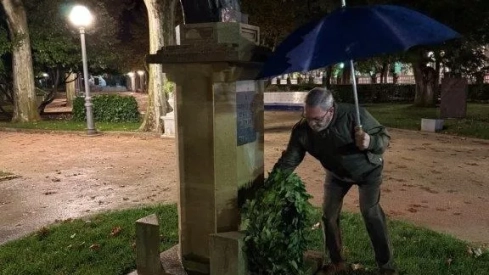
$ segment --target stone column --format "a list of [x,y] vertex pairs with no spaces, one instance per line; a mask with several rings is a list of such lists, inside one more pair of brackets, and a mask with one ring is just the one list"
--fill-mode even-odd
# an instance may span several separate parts
[[244,185],[263,181],[264,168],[263,155],[263,81],[255,81],[268,50],[258,46],[259,31],[257,27],[235,22],[217,22],[177,26],[177,40],[179,45],[164,47],[154,55],[148,56],[148,63],[162,63],[163,72],[167,73],[168,79],[176,83],[176,136],[178,152],[180,195],[179,204],[179,222],[181,258],[184,266],[189,272],[209,273],[209,252],[210,235],[213,234],[238,230],[240,219],[237,203],[238,189]]

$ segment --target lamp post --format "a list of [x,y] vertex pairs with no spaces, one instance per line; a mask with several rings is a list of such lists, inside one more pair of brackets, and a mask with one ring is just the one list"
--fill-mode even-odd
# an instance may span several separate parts
[[93,114],[93,105],[91,101],[89,84],[88,77],[88,71],[86,50],[85,41],[85,28],[90,25],[93,20],[93,17],[90,12],[87,8],[83,6],[78,5],[73,7],[71,11],[69,16],[70,20],[75,26],[79,28],[80,33],[82,53],[83,71],[84,76],[85,96],[85,102],[87,122],[87,135],[93,135],[97,133],[94,125]]

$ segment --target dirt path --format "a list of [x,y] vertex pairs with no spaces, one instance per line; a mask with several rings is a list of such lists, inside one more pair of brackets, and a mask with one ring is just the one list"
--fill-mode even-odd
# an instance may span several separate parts
[[[0,244],[58,220],[85,215],[109,209],[117,209],[158,202],[177,202],[176,177],[176,162],[174,140],[145,135],[106,135],[90,138],[76,134],[23,133],[0,132],[0,169],[23,176],[16,179],[0,182]],[[489,216],[485,212],[489,204],[489,141],[391,129],[392,145],[385,157],[386,161],[382,203],[385,211],[391,218],[405,220],[473,242],[489,243]],[[269,171],[288,141],[290,127],[300,115],[296,113],[266,112],[265,124],[267,129],[265,137],[265,170]],[[316,161],[307,156],[297,171],[306,183],[316,205],[321,203],[323,181],[325,173]],[[354,188],[345,201],[345,209],[358,211],[357,193]]]

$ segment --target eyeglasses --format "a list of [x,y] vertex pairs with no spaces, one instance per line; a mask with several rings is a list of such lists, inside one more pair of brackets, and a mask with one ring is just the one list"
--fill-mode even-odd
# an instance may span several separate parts
[[304,111],[303,112],[301,116],[302,116],[302,118],[309,122],[317,123],[321,123],[325,118],[328,114],[334,110],[334,107],[330,107],[325,113],[325,114],[319,117],[311,118],[306,117]]

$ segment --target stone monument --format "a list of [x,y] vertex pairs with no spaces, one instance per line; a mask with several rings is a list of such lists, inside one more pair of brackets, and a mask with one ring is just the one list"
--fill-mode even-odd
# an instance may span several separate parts
[[[239,1],[181,0],[187,24],[177,26],[177,45],[164,47],[155,54],[148,56],[147,62],[162,64],[163,71],[176,86],[175,105],[176,136],[179,171],[179,252],[184,268],[188,274],[230,274],[238,271],[224,270],[211,257],[225,260],[230,257],[243,257],[235,248],[236,255],[220,251],[212,251],[211,245],[218,247],[236,247],[240,245],[238,197],[238,188],[251,183],[263,183],[264,171],[263,82],[255,80],[268,53],[268,49],[259,46],[259,28],[242,22],[244,17],[239,13]],[[243,258],[230,260],[243,265]],[[234,270],[245,271],[240,267]]]
[[185,24],[190,24],[216,22],[234,22],[247,23],[247,16],[240,12],[240,0],[181,0],[181,3],[184,10]]
[[445,77],[442,81],[441,86],[441,93],[440,114],[441,118],[465,118],[466,114],[467,106],[467,102],[468,84],[466,79],[462,78]]

